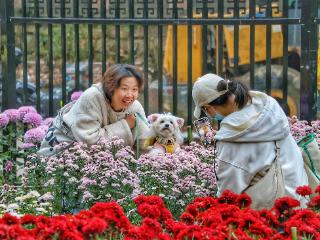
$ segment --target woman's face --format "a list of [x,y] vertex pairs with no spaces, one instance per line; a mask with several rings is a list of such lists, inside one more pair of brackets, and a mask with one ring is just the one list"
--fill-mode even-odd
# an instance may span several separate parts
[[125,110],[137,99],[139,95],[139,91],[138,82],[136,78],[134,77],[128,77],[121,79],[119,87],[115,90],[111,98],[111,104],[112,108],[116,111],[121,111]]
[[226,116],[232,113],[233,112],[237,111],[237,107],[235,103],[235,95],[232,94],[228,99],[227,103],[223,104],[225,105],[218,106],[214,106],[207,104],[204,106],[203,107],[207,114],[213,117],[214,116],[218,113],[224,116]]

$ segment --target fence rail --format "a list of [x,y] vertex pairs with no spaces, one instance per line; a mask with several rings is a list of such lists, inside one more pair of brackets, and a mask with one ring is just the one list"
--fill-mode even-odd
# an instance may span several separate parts
[[[319,0],[300,1],[276,0],[150,0],[67,0],[20,0],[10,1],[1,1],[1,46],[4,50],[1,54],[2,110],[25,104],[33,104],[42,115],[54,116],[58,108],[68,102],[70,93],[77,90],[83,90],[98,80],[110,63],[123,62],[135,64],[143,69],[146,80],[142,101],[147,113],[169,111],[186,118],[188,125],[192,124],[192,104],[191,91],[194,80],[204,73],[213,72],[225,77],[243,80],[254,89],[264,91],[273,96],[279,101],[288,114],[299,114],[301,119],[314,120],[317,115],[317,93],[318,25],[320,21],[318,14]],[[17,47],[21,49],[22,64],[17,64]]]

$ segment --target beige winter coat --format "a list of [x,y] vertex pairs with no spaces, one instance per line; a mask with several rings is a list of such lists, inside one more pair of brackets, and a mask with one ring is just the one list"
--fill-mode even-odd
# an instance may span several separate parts
[[[98,83],[86,90],[77,101],[72,102],[63,107],[60,111],[50,127],[38,153],[42,155],[50,156],[56,153],[55,146],[62,142],[68,142],[79,141],[89,144],[96,144],[99,140],[106,139],[110,139],[115,136],[117,136],[125,141],[125,145],[133,146],[135,144],[136,134],[136,128],[131,129],[124,118],[129,113],[138,113],[145,118],[146,118],[144,110],[140,102],[136,100],[126,111],[120,112],[116,112],[112,109],[109,101],[104,94],[101,83]],[[139,138],[142,143],[150,128],[141,119],[138,120]]]

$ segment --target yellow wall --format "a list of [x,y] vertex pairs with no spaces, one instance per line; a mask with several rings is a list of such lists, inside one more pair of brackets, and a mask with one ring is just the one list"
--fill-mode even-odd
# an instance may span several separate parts
[[[185,25],[177,26],[177,81],[180,83],[187,83],[188,75],[188,33],[187,35],[188,27]],[[192,28],[192,81],[194,82],[202,73],[202,27],[194,25]],[[165,47],[163,67],[166,72],[172,77],[173,75],[173,30],[172,26],[168,26]]]

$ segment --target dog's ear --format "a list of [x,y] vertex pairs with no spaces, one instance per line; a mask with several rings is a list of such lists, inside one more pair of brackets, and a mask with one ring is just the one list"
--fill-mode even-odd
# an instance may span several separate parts
[[147,117],[148,121],[151,123],[155,122],[158,118],[160,115],[161,114],[158,114],[154,113],[156,114],[152,114]]
[[181,129],[184,124],[184,120],[185,119],[176,117],[177,124],[179,125],[179,129],[180,127]]

